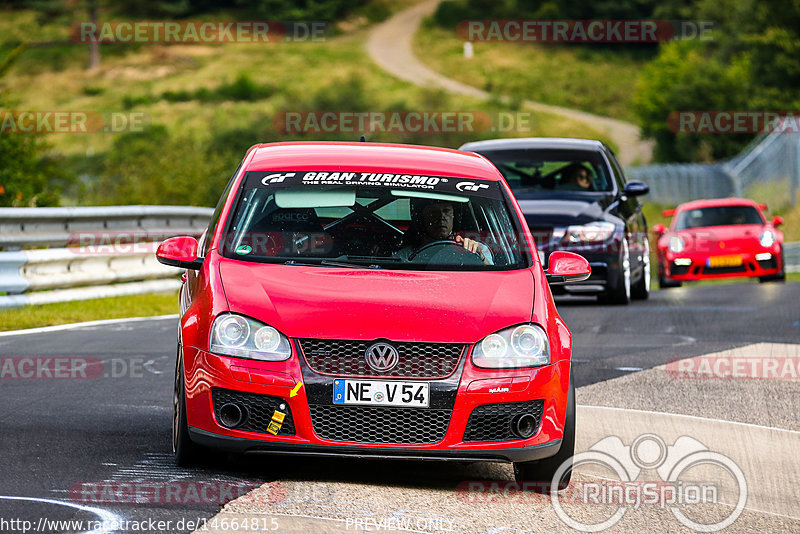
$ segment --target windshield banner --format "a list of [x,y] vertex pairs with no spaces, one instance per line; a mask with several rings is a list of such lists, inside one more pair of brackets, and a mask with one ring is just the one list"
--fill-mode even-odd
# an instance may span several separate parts
[[299,171],[261,171],[257,172],[247,172],[245,178],[245,188],[299,187],[304,186],[361,186],[384,187],[391,189],[403,189],[471,196],[477,196],[494,199],[502,199],[499,182],[472,178],[462,178],[409,174],[361,172]]

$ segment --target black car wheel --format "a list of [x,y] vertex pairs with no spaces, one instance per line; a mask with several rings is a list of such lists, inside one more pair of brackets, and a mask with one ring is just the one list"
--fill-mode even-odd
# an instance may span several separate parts
[[660,289],[665,289],[678,287],[682,287],[682,282],[673,280],[669,278],[664,274],[664,269],[659,262],[658,273],[658,280]]
[[631,297],[631,271],[629,247],[626,239],[622,239],[622,249],[619,260],[618,278],[615,287],[608,289],[605,293],[598,295],[598,300],[602,303],[625,305],[629,304]]
[[179,344],[176,365],[173,398],[172,437],[172,446],[175,462],[178,466],[187,467],[198,463],[201,451],[201,447],[191,441],[188,430],[186,411],[182,351]]
[[549,490],[554,477],[564,463],[569,464],[558,481],[558,491],[566,489],[570,483],[575,444],[575,397],[574,386],[570,378],[564,428],[564,433],[559,451],[554,456],[537,461],[525,462],[514,462],[514,469],[516,482],[538,482],[543,491]]
[[641,278],[631,287],[631,299],[645,300],[649,297],[651,281],[651,273],[650,252],[649,241],[645,238],[645,248],[643,254],[643,261]]
[[759,277],[759,282],[763,283],[766,282],[784,282],[786,279],[784,257],[783,250],[781,250],[780,255],[780,263],[782,267],[781,270],[778,274],[769,276]]

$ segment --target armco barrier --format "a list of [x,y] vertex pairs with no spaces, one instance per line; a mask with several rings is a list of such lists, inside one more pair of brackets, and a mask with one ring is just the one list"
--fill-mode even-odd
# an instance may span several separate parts
[[177,235],[199,235],[207,228],[213,209],[179,206],[110,206],[71,208],[0,208],[0,258],[0,294],[0,308],[167,290],[177,288],[179,270],[157,263],[154,253],[158,240]]

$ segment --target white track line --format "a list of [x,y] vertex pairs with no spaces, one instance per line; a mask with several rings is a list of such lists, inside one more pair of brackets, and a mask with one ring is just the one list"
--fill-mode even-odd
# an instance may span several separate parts
[[731,421],[720,419],[681,414],[666,412],[661,412],[645,410],[592,405],[577,405],[577,407],[584,408],[634,412],[647,414],[662,415],[706,421],[713,421],[732,425],[736,425],[795,434],[800,434],[800,431],[790,430],[781,428]]
[[0,332],[0,337],[33,334],[44,333],[85,327],[106,325],[124,323],[150,321],[158,320],[175,319],[179,318],[178,314],[169,314],[167,315],[112,319],[91,321],[50,326],[19,330]]

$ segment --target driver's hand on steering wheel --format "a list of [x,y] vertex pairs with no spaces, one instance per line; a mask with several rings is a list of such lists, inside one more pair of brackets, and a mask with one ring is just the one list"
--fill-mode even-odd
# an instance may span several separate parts
[[459,235],[455,235],[455,242],[462,245],[465,249],[479,256],[485,265],[490,265],[488,258],[486,258],[483,252],[481,243],[475,240],[469,238],[465,238]]

